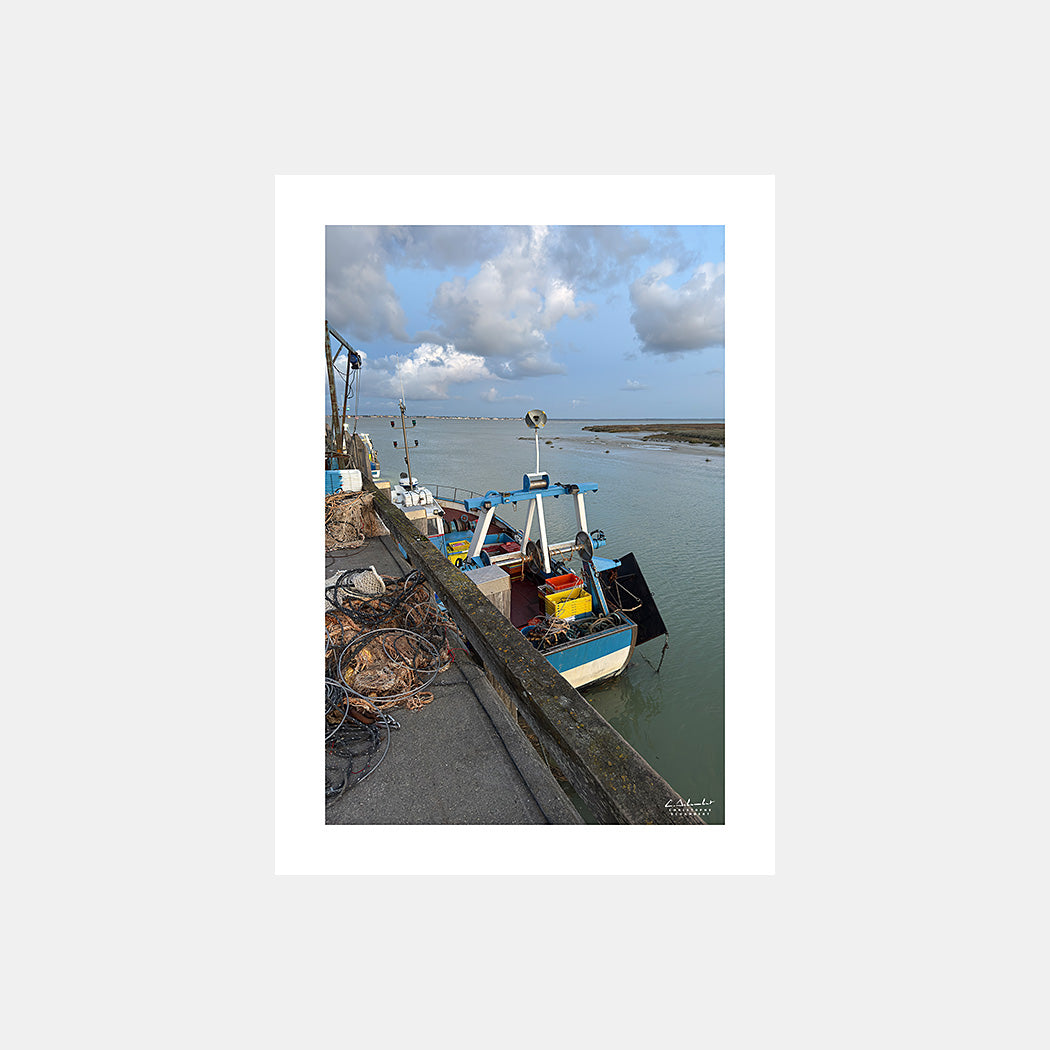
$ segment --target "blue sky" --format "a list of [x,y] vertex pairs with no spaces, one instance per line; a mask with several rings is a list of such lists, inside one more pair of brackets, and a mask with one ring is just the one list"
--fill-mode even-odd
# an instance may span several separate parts
[[724,417],[724,226],[327,226],[326,231],[326,316],[329,324],[365,356],[359,403],[361,414],[391,413],[403,388],[409,410],[417,415],[522,416],[529,408],[541,408],[553,418],[720,418]]

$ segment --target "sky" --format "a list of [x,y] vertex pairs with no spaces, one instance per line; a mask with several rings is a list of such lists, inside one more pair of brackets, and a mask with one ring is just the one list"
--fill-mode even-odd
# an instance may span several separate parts
[[[395,413],[402,390],[410,413],[421,415],[516,417],[538,407],[554,419],[724,418],[724,226],[326,226],[326,319],[366,359],[347,409],[364,415]],[[340,410],[344,386],[336,380]],[[325,407],[331,411],[326,382]]]

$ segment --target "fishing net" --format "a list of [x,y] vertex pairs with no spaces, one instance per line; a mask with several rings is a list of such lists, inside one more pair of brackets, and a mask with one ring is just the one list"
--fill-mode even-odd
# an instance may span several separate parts
[[373,506],[374,492],[339,492],[325,496],[325,550],[360,547],[367,538],[386,534],[387,530],[377,516]]
[[387,707],[400,706],[413,710],[433,700],[432,693],[423,692],[438,673],[450,665],[452,657],[446,632],[457,629],[444,611],[438,607],[431,590],[420,572],[411,572],[402,578],[374,575],[383,584],[383,592],[367,595],[358,592],[361,570],[349,570],[338,575],[325,587],[326,676],[345,688],[352,706],[371,715]]
[[413,711],[431,702],[434,694],[424,691],[443,667],[443,660],[435,644],[418,633],[401,628],[384,628],[360,636],[343,650],[338,663],[339,679],[346,687],[351,699],[365,702],[376,712],[399,705]]
[[391,729],[401,728],[388,711],[394,707],[417,710],[432,702],[435,695],[426,688],[453,662],[447,633],[458,629],[439,605],[421,573],[413,571],[402,577],[381,576],[371,568],[367,572],[370,593],[362,592],[362,569],[345,571],[325,582],[325,689],[326,801],[331,803],[370,774],[383,761],[389,749]]

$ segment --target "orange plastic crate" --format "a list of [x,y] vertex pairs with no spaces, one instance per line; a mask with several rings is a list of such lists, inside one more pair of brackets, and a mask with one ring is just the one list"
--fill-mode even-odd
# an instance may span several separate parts
[[549,578],[545,582],[539,589],[542,594],[552,594],[569,589],[583,586],[584,582],[581,578],[571,573]]

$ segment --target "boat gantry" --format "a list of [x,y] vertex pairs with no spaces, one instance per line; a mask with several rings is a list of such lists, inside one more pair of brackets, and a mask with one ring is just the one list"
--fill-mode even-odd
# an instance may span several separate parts
[[[412,475],[406,446],[406,471],[391,488],[391,499],[452,564],[460,568],[572,686],[581,688],[620,674],[628,665],[635,647],[668,632],[633,553],[614,559],[597,556],[594,551],[607,545],[603,531],[589,528],[584,494],[598,491],[594,483],[552,483],[549,474],[540,470],[538,429],[546,424],[546,414],[534,409],[525,415],[525,424],[536,432],[536,470],[523,475],[521,488],[509,492],[492,490],[483,494],[421,486]],[[543,502],[566,495],[573,501],[577,531],[571,539],[550,541]],[[522,503],[528,504],[525,528],[517,529],[498,515],[500,506]],[[579,572],[573,572],[571,563],[579,557]],[[401,401],[403,434],[405,408]]]

